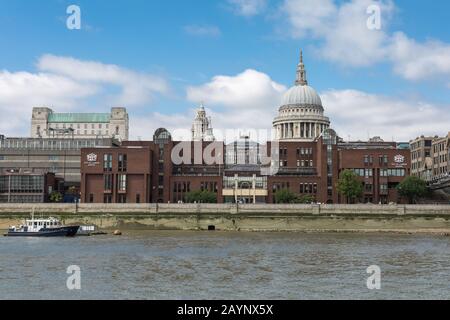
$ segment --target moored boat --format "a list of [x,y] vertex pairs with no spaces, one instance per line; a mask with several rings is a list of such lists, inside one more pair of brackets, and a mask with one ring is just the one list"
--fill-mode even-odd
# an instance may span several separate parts
[[62,225],[60,221],[56,218],[50,217],[46,219],[42,218],[35,219],[33,214],[31,219],[27,219],[23,225],[10,227],[5,235],[6,236],[37,237],[73,237],[78,233],[79,226],[66,226]]

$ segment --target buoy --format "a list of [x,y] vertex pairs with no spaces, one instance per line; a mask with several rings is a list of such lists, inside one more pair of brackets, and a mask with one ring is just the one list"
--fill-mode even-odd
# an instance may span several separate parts
[[118,236],[122,235],[122,232],[119,230],[115,230],[113,233],[113,235]]

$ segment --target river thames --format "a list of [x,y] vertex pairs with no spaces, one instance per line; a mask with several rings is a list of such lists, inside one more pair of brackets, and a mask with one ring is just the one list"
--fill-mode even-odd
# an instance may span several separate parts
[[[104,236],[52,239],[0,237],[0,299],[256,299],[450,299],[450,238],[434,235],[308,233],[254,233],[220,232],[146,231],[125,231],[123,237]],[[367,289],[367,267],[377,265],[381,270],[381,290],[371,290]],[[69,290],[65,284],[69,276],[66,272],[70,265],[80,266],[81,290]]]

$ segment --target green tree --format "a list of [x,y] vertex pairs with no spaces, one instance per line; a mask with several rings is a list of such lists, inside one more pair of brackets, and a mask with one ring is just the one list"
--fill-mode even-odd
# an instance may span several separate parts
[[407,198],[410,204],[416,203],[418,198],[426,195],[427,191],[427,186],[425,181],[418,177],[414,176],[408,176],[396,187],[400,196]]
[[314,196],[310,195],[303,195],[298,198],[297,203],[306,204],[310,204],[314,202],[315,202],[315,200]]
[[200,203],[217,203],[217,193],[211,192],[206,190],[202,191],[198,190],[199,191],[193,191],[186,194],[185,199],[187,203],[195,203],[193,202]]
[[50,202],[52,202],[57,203],[62,201],[63,197],[61,193],[56,191],[54,191],[50,194],[49,198]]
[[337,185],[337,189],[339,193],[346,197],[346,202],[351,203],[362,196],[363,192],[363,185],[356,173],[348,169],[341,172]]
[[287,189],[283,189],[275,192],[274,195],[275,203],[280,204],[298,203],[298,196],[294,193]]

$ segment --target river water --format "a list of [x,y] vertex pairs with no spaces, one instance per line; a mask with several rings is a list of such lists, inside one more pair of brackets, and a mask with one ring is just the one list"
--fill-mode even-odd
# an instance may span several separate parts
[[[184,232],[179,231],[127,231],[121,237],[104,236],[52,239],[0,237],[0,299],[450,299],[450,238],[430,235],[355,234],[319,233],[315,234],[295,233]],[[369,290],[366,283],[368,276],[365,269],[375,264],[381,268],[381,289]],[[80,269],[81,290],[68,290],[66,283],[69,276],[66,272],[69,265],[77,265]]]

